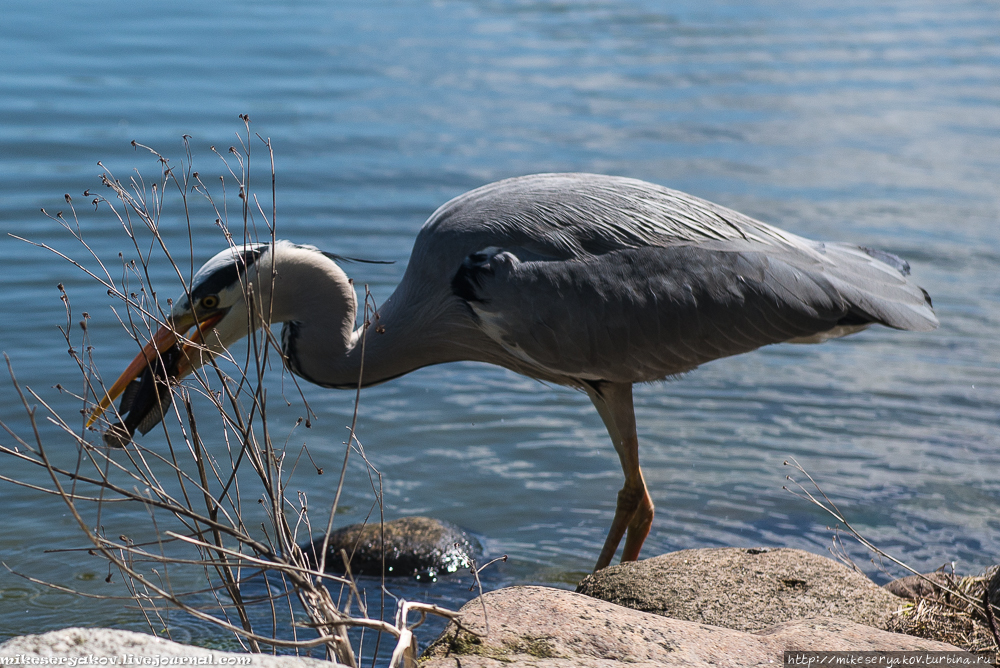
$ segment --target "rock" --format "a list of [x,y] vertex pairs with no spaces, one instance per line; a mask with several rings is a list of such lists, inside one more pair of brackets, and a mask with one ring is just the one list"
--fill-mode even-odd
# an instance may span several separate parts
[[[232,653],[181,644],[142,633],[112,629],[67,628],[38,635],[31,635],[14,638],[0,645],[0,657],[24,657],[19,663],[31,665],[51,663],[40,657],[75,657],[90,665],[109,665],[114,658],[118,664],[150,666],[172,663],[165,657],[183,657],[186,664],[249,665],[255,668],[331,668],[340,664],[303,657]],[[205,661],[192,661],[189,657],[206,657]],[[136,660],[136,657],[149,657],[145,660]],[[153,663],[153,657],[159,658],[159,663]],[[109,661],[101,662],[105,656]]]
[[[471,568],[473,559],[478,559],[483,551],[478,540],[467,532],[450,523],[428,517],[407,517],[384,523],[385,575],[390,576],[413,577],[419,580],[435,581],[438,576]],[[342,549],[350,556],[351,571],[355,575],[381,576],[383,563],[382,559],[383,547],[381,526],[377,523],[351,525],[332,532],[327,546],[326,567],[328,572],[344,573]],[[318,554],[322,546],[322,537],[303,547],[308,555]]]
[[900,600],[864,576],[835,561],[800,550],[781,548],[714,548],[681,551],[609,567],[586,577],[577,588],[578,592],[634,609],[674,618],[745,631],[754,631],[792,620],[834,616],[883,629],[891,613],[899,607]]
[[[645,668],[677,666],[700,668],[723,665],[730,667],[781,665],[783,651],[839,651],[884,651],[893,650],[960,651],[947,644],[882,631],[841,619],[808,619],[782,624],[754,633],[750,633],[645,613],[572,592],[545,587],[527,586],[506,588],[485,594],[483,598],[488,613],[489,635],[483,639],[450,625],[422,656],[420,668],[515,668],[522,665],[540,668]],[[486,630],[482,603],[477,598],[462,607],[461,624],[481,633]]]
[[885,584],[883,588],[898,597],[913,600],[924,598],[937,599],[942,591],[942,587],[948,587],[954,589],[959,578],[953,578],[945,573],[933,572],[923,575],[912,575],[897,579]]

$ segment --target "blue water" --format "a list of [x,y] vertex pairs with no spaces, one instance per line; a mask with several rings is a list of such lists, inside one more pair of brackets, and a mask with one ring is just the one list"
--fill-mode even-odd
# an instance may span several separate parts
[[[74,415],[80,406],[52,386],[79,387],[79,376],[56,326],[67,321],[55,284],[67,286],[76,319],[88,311],[95,359],[110,378],[136,353],[112,314],[107,293],[60,257],[5,236],[8,231],[80,256],[81,248],[39,209],[69,211],[62,194],[72,193],[88,244],[112,268],[128,242],[108,211],[89,214],[84,189],[100,189],[98,160],[120,177],[157,175],[157,161],[130,141],[155,147],[180,165],[183,135],[190,135],[196,170],[216,180],[226,167],[208,148],[238,145],[242,112],[275,149],[279,235],[345,255],[395,261],[392,265],[349,265],[349,273],[381,302],[400,278],[420,223],[447,199],[495,179],[541,171],[589,171],[638,177],[705,197],[811,238],[852,241],[897,253],[910,261],[915,280],[932,294],[942,328],[925,334],[875,330],[820,346],[779,346],[710,364],[678,381],[636,389],[642,463],[658,513],[643,555],[694,547],[776,545],[828,553],[833,519],[782,489],[790,456],[805,466],[866,537],[922,571],[948,564],[970,574],[997,562],[1000,549],[1000,74],[1000,7],[991,2],[460,2],[16,2],[0,0],[0,334],[19,379],[58,410]],[[458,364],[422,370],[362,394],[358,433],[384,484],[386,517],[427,513],[481,534],[490,552],[512,557],[488,574],[487,585],[534,582],[571,586],[591,568],[612,516],[621,473],[603,426],[585,396],[480,365]],[[121,595],[120,577],[105,585],[106,566],[82,554],[44,551],[84,546],[75,523],[57,499],[2,483],[0,559],[19,573],[95,593]],[[146,628],[139,613],[122,602],[75,598],[0,570],[0,638],[75,624]],[[305,388],[318,419],[303,439],[328,473],[295,478],[315,509],[329,503],[354,402],[350,393]],[[351,463],[339,524],[363,520],[373,503],[368,475],[357,457]],[[469,596],[466,582],[395,586],[401,595],[459,606]],[[194,263],[206,260],[224,244],[209,212],[199,209],[194,221]],[[0,383],[0,418],[23,435],[30,432],[7,376]],[[167,201],[163,233],[184,251],[186,228],[176,200]],[[225,637],[197,622],[176,620],[175,637],[207,643]],[[254,144],[255,185],[270,207],[266,151]],[[283,438],[301,409],[273,399],[271,412]],[[877,581],[888,579],[863,549],[847,541],[848,553]],[[152,267],[160,290],[174,296],[181,287],[166,265]],[[45,484],[43,475],[7,460],[1,474]],[[56,456],[72,457],[72,446],[43,424]]]

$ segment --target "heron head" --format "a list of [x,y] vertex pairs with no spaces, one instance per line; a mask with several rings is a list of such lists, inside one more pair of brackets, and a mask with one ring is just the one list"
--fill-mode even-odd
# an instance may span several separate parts
[[122,395],[120,409],[121,421],[111,426],[104,435],[105,444],[121,447],[128,443],[137,430],[144,434],[159,422],[170,403],[169,385],[186,376],[232,344],[250,333],[250,300],[255,293],[251,288],[258,273],[258,262],[270,248],[270,244],[255,244],[225,249],[205,263],[194,276],[190,288],[174,304],[166,320],[112,386],[91,414],[86,426],[90,426]]

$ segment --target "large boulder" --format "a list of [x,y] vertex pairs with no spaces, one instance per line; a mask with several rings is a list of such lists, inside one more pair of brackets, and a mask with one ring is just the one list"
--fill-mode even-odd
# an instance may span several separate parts
[[[146,634],[114,629],[102,629],[67,628],[38,635],[31,635],[14,638],[0,645],[0,657],[22,657],[19,662],[24,665],[107,665],[165,666],[175,663],[179,665],[248,665],[254,668],[334,668],[340,664],[303,657],[232,653],[181,644]],[[67,659],[62,662],[51,661],[56,657]]]
[[[481,545],[475,537],[454,524],[432,518],[415,516],[401,518],[388,522],[350,525],[332,532],[327,544],[325,565],[328,572],[344,573],[344,564],[341,549],[349,555],[351,572],[355,575],[381,576],[383,567],[383,549],[385,557],[385,575],[391,577],[411,577],[423,581],[435,581],[439,576],[471,568],[474,559],[478,559],[482,553]],[[321,536],[302,549],[311,557],[320,553],[323,540]]]
[[679,551],[640,561],[616,565],[587,576],[577,588],[578,592],[630,608],[663,616],[744,631],[755,631],[793,620],[823,617],[838,617],[869,626],[885,628],[888,619],[903,601],[874,583],[864,575],[830,559],[796,549],[742,548],[712,548]]
[[798,620],[751,633],[644,613],[576,593],[546,587],[529,586],[507,588],[491,592],[461,608],[461,625],[484,635],[480,637],[451,624],[421,657],[420,668],[515,668],[522,665],[538,668],[644,668],[681,666],[696,668],[724,665],[731,668],[783,665],[783,651],[888,651],[892,650],[927,651],[961,651],[951,645],[892,633],[834,618]]

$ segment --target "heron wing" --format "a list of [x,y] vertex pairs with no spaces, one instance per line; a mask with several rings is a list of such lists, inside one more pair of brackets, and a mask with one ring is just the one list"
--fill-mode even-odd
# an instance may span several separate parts
[[922,291],[906,281],[900,272],[857,247],[815,243],[811,254],[750,240],[621,249],[562,260],[521,260],[518,249],[492,248],[469,257],[453,280],[454,293],[466,300],[485,332],[521,363],[533,366],[548,376],[627,382],[649,381],[686,371],[710,360],[746,352],[768,344],[810,337],[842,327],[857,329],[876,322],[899,328],[930,329],[936,322]]

